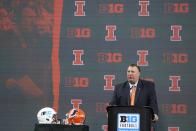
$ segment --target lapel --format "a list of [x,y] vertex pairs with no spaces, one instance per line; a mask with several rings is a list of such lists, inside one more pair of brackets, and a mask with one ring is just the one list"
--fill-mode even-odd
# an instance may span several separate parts
[[135,104],[136,104],[140,94],[141,88],[143,87],[142,82],[143,81],[139,80],[137,86],[136,94],[135,99]]

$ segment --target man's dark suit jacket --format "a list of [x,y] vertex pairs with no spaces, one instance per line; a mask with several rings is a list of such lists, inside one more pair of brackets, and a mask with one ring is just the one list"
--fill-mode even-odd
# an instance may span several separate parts
[[[155,90],[155,86],[154,83],[149,81],[143,80],[140,79],[138,82],[136,91],[135,102],[135,106],[137,106],[141,107],[148,106],[152,108],[155,114],[158,114],[158,107],[156,94]],[[115,86],[115,87],[112,99],[110,103],[110,105],[113,105],[126,106],[130,105],[130,86],[128,82],[128,81],[121,83]]]

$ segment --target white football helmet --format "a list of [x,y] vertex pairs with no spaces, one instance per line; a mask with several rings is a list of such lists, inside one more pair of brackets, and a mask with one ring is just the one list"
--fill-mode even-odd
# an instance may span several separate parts
[[57,122],[57,114],[55,110],[49,107],[44,107],[46,108],[42,108],[37,114],[37,117],[39,124],[56,124]]

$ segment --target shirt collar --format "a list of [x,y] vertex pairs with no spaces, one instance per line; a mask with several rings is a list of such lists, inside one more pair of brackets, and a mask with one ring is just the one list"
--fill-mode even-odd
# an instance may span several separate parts
[[129,83],[131,89],[133,86],[137,87],[138,81],[134,84]]

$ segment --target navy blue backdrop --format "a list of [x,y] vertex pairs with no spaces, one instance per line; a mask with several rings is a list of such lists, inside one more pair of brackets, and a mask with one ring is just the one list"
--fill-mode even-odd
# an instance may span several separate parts
[[1,107],[0,112],[1,116],[0,125],[0,130],[17,131],[33,130],[35,122],[37,123],[36,115],[39,110],[46,106],[53,107],[58,113],[59,118],[64,118],[66,113],[73,107],[80,108],[86,113],[86,119],[85,124],[89,125],[91,131],[107,131],[107,114],[105,109],[107,106],[112,94],[114,85],[126,80],[126,72],[128,64],[135,63],[142,67],[142,78],[155,82],[158,99],[160,115],[160,119],[153,130],[164,131],[195,131],[196,108],[194,100],[195,92],[195,81],[196,73],[194,68],[196,64],[194,59],[196,46],[195,45],[196,39],[194,36],[196,29],[195,8],[196,4],[195,0],[125,0],[121,1],[115,0],[42,0],[0,0],[0,71],[0,103]]

